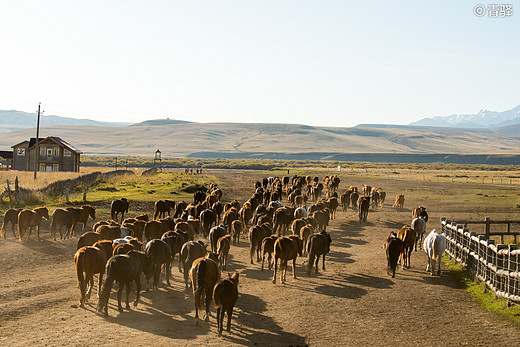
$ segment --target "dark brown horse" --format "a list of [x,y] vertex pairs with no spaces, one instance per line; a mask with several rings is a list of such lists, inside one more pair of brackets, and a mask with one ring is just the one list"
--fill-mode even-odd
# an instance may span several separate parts
[[92,220],[95,220],[95,208],[90,205],[84,205],[80,207],[68,207],[67,210],[71,212],[73,216],[74,220],[74,224],[73,224],[71,236],[73,235],[74,231],[74,229],[77,223],[81,223],[83,224],[82,233],[85,232],[86,227],[88,220],[89,216]]
[[268,269],[271,270],[272,266],[272,255],[274,251],[274,245],[276,241],[279,238],[275,235],[271,235],[267,237],[265,237],[262,241],[262,260],[261,271],[263,271],[264,267],[265,255],[268,254]]
[[124,213],[128,213],[129,203],[127,199],[125,198],[120,198],[122,199],[117,199],[111,202],[111,219],[116,221],[117,222],[118,221],[117,217],[120,212],[121,214],[121,222],[124,218]]
[[370,205],[370,197],[366,196],[360,196],[358,200],[358,213],[359,221],[360,223],[368,221],[367,220],[367,218]]
[[129,300],[130,286],[131,282],[135,282],[136,286],[136,298],[133,306],[137,306],[139,301],[141,288],[140,277],[142,271],[147,279],[151,278],[152,270],[152,266],[149,258],[144,253],[136,251],[131,251],[127,254],[122,254],[116,255],[109,259],[106,268],[107,276],[97,307],[97,312],[100,313],[104,311],[104,317],[108,316],[108,302],[112,286],[114,281],[119,282],[119,287],[117,295],[118,301],[118,308],[119,312],[123,311],[121,301],[122,291],[126,286],[126,309],[130,310]]
[[260,225],[254,225],[250,227],[248,236],[250,243],[250,260],[252,265],[254,263],[253,258],[256,251],[256,261],[259,262],[260,260],[260,255],[262,242],[264,238],[270,236],[272,233],[272,231],[268,224],[264,224]]
[[4,239],[6,239],[6,232],[7,224],[11,222],[12,233],[13,231],[13,235],[16,239],[15,227],[18,223],[18,214],[23,210],[21,209],[9,209],[5,212],[2,229],[1,231]]
[[175,206],[175,201],[166,199],[168,200],[159,200],[154,203],[154,208],[153,219],[155,220],[159,218],[166,217],[167,213],[169,217],[170,215],[170,210],[174,210]]
[[296,278],[296,259],[298,255],[301,256],[302,254],[303,242],[297,235],[292,235],[288,237],[281,237],[276,240],[274,247],[274,269],[272,281],[274,285],[276,282],[276,276],[278,259],[280,259],[280,279],[282,283],[285,283],[286,278],[287,266],[288,261],[291,260],[293,261],[293,277]]
[[49,219],[48,209],[45,207],[39,207],[32,210],[26,209],[19,212],[18,219],[18,227],[19,241],[22,242],[23,237],[27,228],[29,228],[29,232],[27,236],[27,241],[29,241],[30,235],[33,227],[37,227],[38,241],[41,241],[40,236],[40,226],[43,218]]
[[[107,243],[99,242],[94,244],[94,246],[88,246],[82,247],[76,252],[74,257],[76,272],[80,294],[79,302],[81,307],[84,307],[84,305],[90,297],[91,290],[94,284],[94,280],[93,278],[94,274],[99,274],[97,295],[100,295],[103,275],[105,271],[105,265],[107,260],[111,255],[111,242]],[[108,251],[110,254],[106,255]]]
[[395,278],[395,273],[397,266],[398,260],[403,248],[403,244],[401,240],[397,236],[396,232],[391,232],[385,241],[384,246],[384,250],[386,255],[387,261],[387,274]]
[[202,240],[195,241],[191,241],[185,242],[182,246],[180,253],[180,259],[179,263],[183,264],[184,279],[185,281],[186,289],[187,291],[190,284],[189,277],[190,270],[195,259],[197,259],[206,256],[206,247]]
[[213,290],[213,298],[215,307],[217,311],[217,323],[218,337],[222,336],[224,314],[227,313],[227,332],[231,332],[231,319],[234,306],[238,298],[238,291],[239,273],[235,272],[234,274],[228,274],[228,278],[219,280],[216,283]]
[[69,211],[64,209],[58,208],[53,212],[51,225],[50,228],[51,236],[56,241],[56,228],[58,228],[60,233],[60,239],[63,239],[62,227],[66,227],[65,239],[72,235],[72,231],[74,223],[74,218],[73,213]]
[[217,265],[218,259],[216,253],[210,253],[205,257],[196,259],[193,264],[190,270],[190,277],[192,284],[193,293],[196,312],[195,317],[195,325],[199,324],[199,313],[201,299],[205,293],[205,304],[206,312],[204,316],[205,322],[209,321],[210,311],[210,306],[212,298],[213,289],[216,283],[220,278],[220,272]]
[[153,285],[152,289],[154,290],[158,288],[158,283],[162,265],[165,264],[165,268],[166,280],[167,284],[170,285],[171,265],[172,253],[170,246],[164,241],[159,239],[155,239],[148,242],[145,246],[144,250],[151,260],[153,268]]
[[308,244],[307,250],[308,256],[307,269],[307,275],[311,275],[310,274],[314,265],[314,259],[315,261],[315,272],[318,273],[318,264],[320,256],[322,256],[322,269],[325,270],[325,256],[330,250],[330,245],[332,241],[330,235],[326,231],[322,231],[319,233],[315,234],[310,237]]

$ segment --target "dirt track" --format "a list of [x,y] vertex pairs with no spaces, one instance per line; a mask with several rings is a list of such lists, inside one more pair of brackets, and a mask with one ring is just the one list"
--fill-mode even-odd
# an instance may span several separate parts
[[[248,259],[248,242],[244,236],[239,247],[232,247],[228,271],[240,271],[240,296],[236,306],[231,334],[225,332],[222,338],[216,337],[215,309],[209,322],[195,326],[192,295],[185,292],[181,274],[174,266],[172,287],[167,287],[164,281],[157,292],[142,292],[142,300],[137,308],[120,314],[116,309],[114,291],[109,302],[109,318],[105,319],[95,313],[95,294],[84,310],[76,307],[78,294],[73,263],[75,240],[52,242],[46,227],[43,240],[20,244],[9,231],[7,241],[0,240],[0,345],[167,345],[313,345],[351,346],[358,345],[516,345],[520,336],[520,328],[482,309],[465,294],[447,270],[438,278],[425,273],[426,257],[422,251],[412,254],[412,269],[398,271],[394,280],[385,273],[386,262],[382,247],[383,241],[390,231],[410,222],[410,209],[398,212],[391,208],[391,198],[405,187],[416,186],[437,193],[442,185],[396,181],[362,182],[349,181],[348,184],[370,183],[385,188],[389,197],[383,210],[370,210],[367,224],[360,226],[353,211],[339,212],[328,228],[334,241],[326,261],[326,270],[310,276],[304,274],[303,259],[298,259],[297,279],[292,279],[292,270],[289,266],[287,283],[272,285],[272,271],[260,271],[260,264],[250,265]],[[440,227],[439,218],[443,215],[463,214],[452,206],[444,204],[432,192],[426,201],[411,197],[404,205],[408,207],[425,204],[430,212],[429,230]],[[239,198],[242,203],[251,192],[254,174],[221,176],[225,199]],[[340,186],[342,190],[347,183],[345,179]]]

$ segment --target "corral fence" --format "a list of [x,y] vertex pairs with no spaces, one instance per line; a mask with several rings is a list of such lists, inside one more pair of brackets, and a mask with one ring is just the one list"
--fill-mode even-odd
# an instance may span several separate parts
[[[486,289],[488,288],[494,292],[496,297],[501,297],[507,300],[508,306],[513,302],[520,302],[520,251],[515,244],[495,244],[495,240],[489,238],[499,236],[503,241],[504,236],[513,236],[516,243],[516,237],[520,235],[520,232],[511,231],[511,224],[520,224],[520,220],[492,220],[487,216],[485,221],[452,221],[445,218],[441,218],[442,233],[446,238],[446,251],[450,257],[454,259],[474,274],[478,280],[484,283]],[[479,224],[484,226],[483,233],[470,232],[467,224]],[[506,225],[506,231],[500,232],[490,230],[492,225]]]

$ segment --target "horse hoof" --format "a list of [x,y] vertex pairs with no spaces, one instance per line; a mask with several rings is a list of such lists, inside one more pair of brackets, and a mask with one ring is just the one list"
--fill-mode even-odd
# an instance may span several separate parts
[[196,317],[195,324],[196,326],[199,325],[199,321]]
[[133,304],[134,307],[137,307],[138,306],[138,302],[136,300]]
[[209,317],[207,314],[204,318],[205,323],[206,322],[209,322]]

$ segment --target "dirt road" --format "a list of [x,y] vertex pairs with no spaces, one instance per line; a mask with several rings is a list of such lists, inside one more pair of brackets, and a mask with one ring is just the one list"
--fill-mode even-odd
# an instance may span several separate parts
[[[198,345],[321,346],[398,345],[403,346],[474,345],[515,345],[520,340],[520,328],[482,309],[460,289],[460,285],[447,270],[439,277],[432,277],[425,271],[426,257],[422,251],[412,253],[411,269],[399,269],[394,279],[385,274],[386,262],[382,246],[388,233],[410,222],[410,207],[423,203],[430,212],[429,230],[438,226],[441,215],[463,213],[437,199],[440,185],[397,181],[378,181],[371,184],[385,187],[389,197],[383,209],[370,210],[367,223],[360,226],[355,211],[339,212],[328,228],[333,240],[331,251],[326,260],[326,270],[310,276],[304,274],[303,259],[298,259],[296,280],[289,265],[287,284],[271,284],[272,271],[260,271],[260,264],[250,264],[248,258],[248,241],[244,235],[240,245],[231,249],[229,271],[240,271],[240,293],[232,323],[232,331],[219,339],[216,335],[215,309],[209,322],[195,326],[192,294],[184,291],[183,277],[175,265],[173,271],[174,280],[169,288],[163,280],[158,291],[142,292],[142,300],[137,308],[120,313],[116,310],[114,291],[109,302],[109,317],[105,319],[95,313],[95,293],[85,309],[79,308],[73,259],[76,240],[52,242],[46,227],[43,242],[32,241],[21,244],[9,233],[7,241],[0,240],[0,346],[54,345]],[[242,203],[251,193],[255,175],[226,174],[221,177],[225,199],[239,198]],[[391,208],[391,198],[398,191],[420,185],[427,193],[427,201],[412,196],[405,204],[405,208],[401,213]],[[348,181],[359,186],[362,182]],[[341,189],[347,184],[342,182]]]

